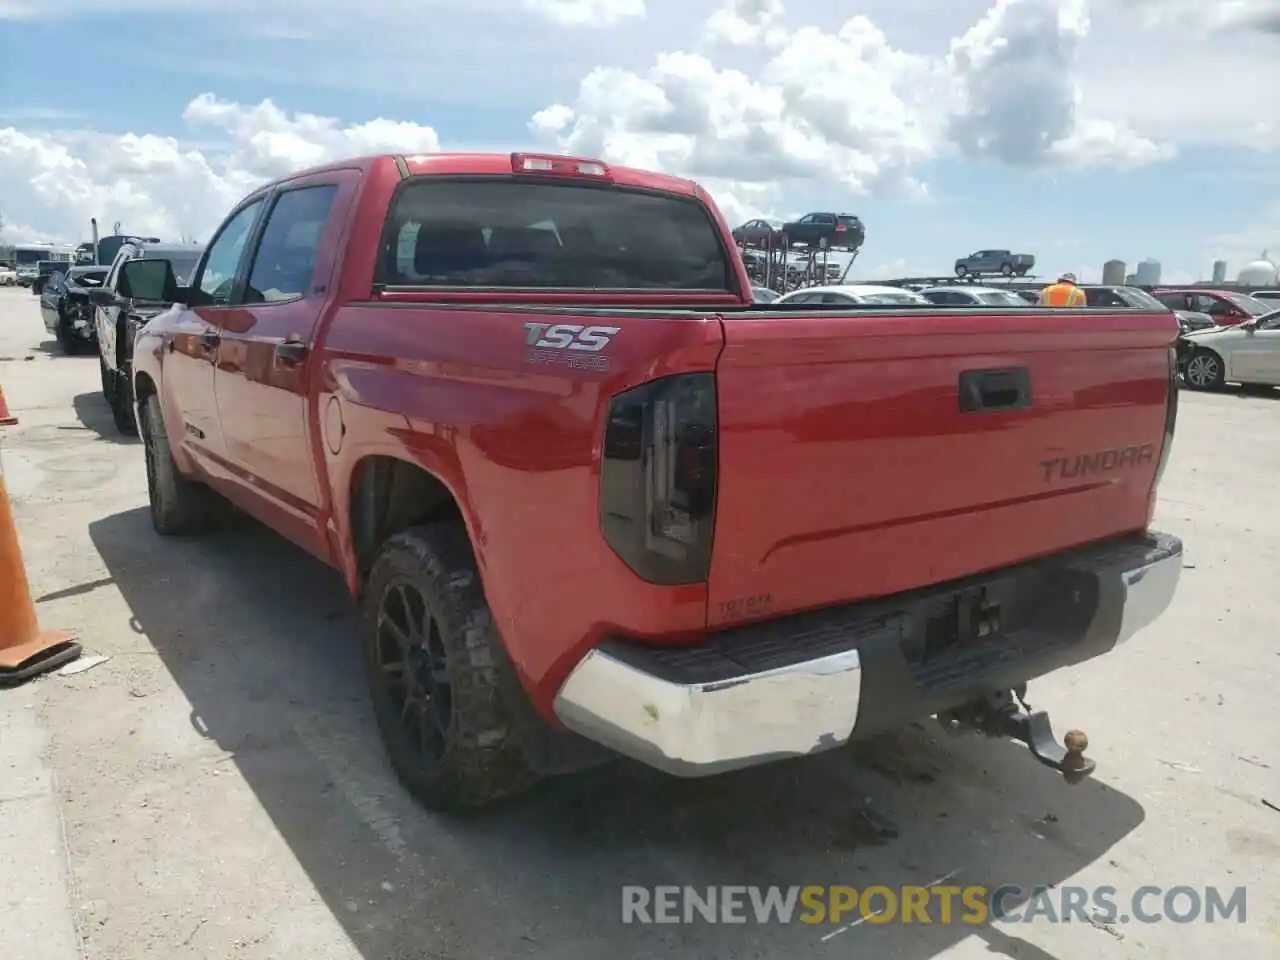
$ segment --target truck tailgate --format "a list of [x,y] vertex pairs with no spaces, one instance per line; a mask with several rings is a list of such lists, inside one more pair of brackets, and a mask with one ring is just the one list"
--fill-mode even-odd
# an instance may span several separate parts
[[1056,313],[1041,310],[1031,313],[920,312],[904,315],[830,313],[725,315],[725,346],[717,366],[720,435],[717,510],[707,621],[713,625],[886,595],[985,571],[1144,527],[1149,519],[1150,497],[1163,446],[1170,378],[1168,347],[1178,331],[1170,314]]

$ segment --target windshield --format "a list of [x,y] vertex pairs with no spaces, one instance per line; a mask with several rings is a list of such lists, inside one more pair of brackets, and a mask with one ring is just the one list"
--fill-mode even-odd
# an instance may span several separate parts
[[460,180],[424,178],[401,185],[389,212],[383,240],[387,255],[379,257],[377,281],[391,285],[624,290],[643,289],[729,291],[735,279],[718,229],[702,203],[672,194],[577,183],[551,183],[539,180]]
[[1136,288],[1126,287],[1119,287],[1114,289],[1116,294],[1127,306],[1141,309],[1158,310],[1166,310],[1170,309],[1167,305],[1145,291]]
[[890,293],[856,294],[856,301],[865,304],[880,304],[891,305],[928,303],[928,301],[914,294],[903,292],[905,293]]
[[1015,294],[1002,291],[991,291],[976,294],[978,301],[985,305],[1012,307],[1023,307],[1027,304],[1023,299]]
[[1223,295],[1229,301],[1251,315],[1257,317],[1265,314],[1274,310],[1274,306],[1246,295],[1229,293]]
[[14,254],[15,260],[15,264],[19,266],[33,266],[44,260],[48,259],[51,252],[48,248],[16,248]]

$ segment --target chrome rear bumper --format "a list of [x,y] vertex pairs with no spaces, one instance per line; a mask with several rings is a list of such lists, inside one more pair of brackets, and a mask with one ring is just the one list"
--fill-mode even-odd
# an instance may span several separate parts
[[[909,597],[790,617],[719,633],[694,650],[655,650],[613,640],[588,653],[567,678],[555,700],[555,712],[564,726],[621,754],[678,776],[700,776],[836,748],[855,738],[952,708],[982,694],[1009,687],[1109,651],[1157,619],[1171,604],[1182,570],[1182,545],[1175,537],[1151,534],[1104,544],[992,575],[991,583],[1049,584],[1044,619],[948,652],[940,659],[918,659],[915,650],[926,616],[962,588],[942,587]],[[1050,605],[1069,594],[1076,606],[1064,612]]]

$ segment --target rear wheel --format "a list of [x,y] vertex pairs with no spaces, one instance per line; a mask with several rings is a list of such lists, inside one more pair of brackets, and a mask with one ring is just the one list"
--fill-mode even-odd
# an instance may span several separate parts
[[955,268],[956,275],[959,277],[963,277],[967,275],[968,271],[967,267],[962,264],[958,264]]
[[1012,276],[1014,272],[1014,267],[1009,263],[1004,263],[1001,267],[1001,274],[1006,277]]
[[404,785],[423,806],[445,812],[475,809],[529,788],[537,778],[526,762],[517,736],[520,713],[510,698],[524,695],[495,629],[465,530],[459,523],[437,523],[408,529],[389,538],[373,564],[364,593],[365,661],[375,715],[390,762]]
[[99,358],[100,364],[100,375],[102,394],[110,406],[112,400],[112,391],[114,383],[114,374],[107,366],[105,360],[100,354]]
[[150,510],[154,529],[161,535],[177,535],[202,532],[210,527],[217,514],[218,502],[215,493],[204,485],[182,476],[173,458],[158,397],[153,393],[142,407],[142,421]]
[[1225,369],[1222,359],[1215,353],[1206,349],[1197,349],[1187,361],[1184,377],[1189,387],[1200,390],[1215,390],[1221,388],[1225,379]]

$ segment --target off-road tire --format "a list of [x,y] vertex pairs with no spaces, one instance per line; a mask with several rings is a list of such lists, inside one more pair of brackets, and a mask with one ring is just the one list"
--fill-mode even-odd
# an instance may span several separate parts
[[134,391],[131,376],[126,372],[117,371],[113,377],[113,385],[109,401],[114,423],[118,431],[124,436],[138,436],[138,427],[134,407]]
[[962,264],[955,267],[955,272],[958,277],[965,277],[968,273],[968,268]]
[[1015,271],[1013,265],[1005,262],[1001,267],[1001,274],[1005,277],[1012,277]]
[[1184,381],[1188,387],[1195,390],[1210,391],[1221,389],[1225,381],[1225,364],[1219,355],[1209,349],[1199,348],[1194,350],[1188,359],[1184,373]]
[[[364,657],[374,713],[390,763],[408,792],[427,809],[457,813],[475,810],[527,790],[539,778],[526,761],[518,726],[530,712],[511,698],[525,696],[494,625],[466,531],[459,522],[441,522],[409,528],[387,539],[371,567],[363,594]],[[399,704],[381,675],[379,617],[388,594],[402,583],[416,590],[438,627],[445,658],[451,706],[450,730],[444,734],[443,757],[432,759],[416,748],[402,720]]]
[[182,476],[173,458],[169,441],[164,426],[163,415],[158,395],[151,394],[141,410],[150,509],[154,530],[161,535],[180,535],[204,532],[211,527],[218,514],[218,497],[212,490],[200,483]]

